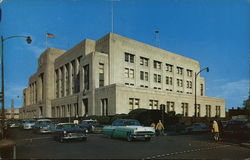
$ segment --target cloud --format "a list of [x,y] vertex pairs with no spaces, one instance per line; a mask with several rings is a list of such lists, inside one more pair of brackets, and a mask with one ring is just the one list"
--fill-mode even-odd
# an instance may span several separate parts
[[213,96],[220,98],[224,98],[226,102],[226,106],[229,108],[233,107],[237,107],[242,106],[244,100],[246,100],[248,96],[249,88],[249,80],[245,79],[243,79],[238,81],[232,82],[228,82],[218,86],[210,87],[208,91],[210,94],[210,95],[213,94]]

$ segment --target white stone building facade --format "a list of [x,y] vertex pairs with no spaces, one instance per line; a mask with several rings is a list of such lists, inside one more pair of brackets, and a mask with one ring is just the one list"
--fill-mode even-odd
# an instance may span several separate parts
[[[80,117],[88,115],[111,115],[125,113],[137,108],[159,109],[161,104],[166,104],[166,112],[173,111],[188,117],[192,117],[195,113],[194,100],[194,88],[195,73],[198,73],[201,69],[198,61],[167,51],[112,33],[110,33],[96,41],[88,39],[81,42],[71,49],[67,51],[51,48],[47,49],[39,58],[39,63],[38,70],[29,80],[29,87],[24,90],[24,106],[20,112],[21,118],[33,118],[50,117],[54,118],[71,117]],[[224,99],[205,96],[205,80],[198,74],[197,81],[197,104],[196,115],[199,117],[225,117],[225,103]]]

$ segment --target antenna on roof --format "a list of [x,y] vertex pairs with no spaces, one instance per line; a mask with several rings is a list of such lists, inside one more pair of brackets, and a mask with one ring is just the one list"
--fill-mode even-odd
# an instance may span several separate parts
[[114,33],[114,2],[117,2],[121,0],[110,0],[112,5],[111,10],[111,32]]
[[155,30],[155,46],[159,48],[160,46],[160,34],[159,36],[160,32],[159,30]]

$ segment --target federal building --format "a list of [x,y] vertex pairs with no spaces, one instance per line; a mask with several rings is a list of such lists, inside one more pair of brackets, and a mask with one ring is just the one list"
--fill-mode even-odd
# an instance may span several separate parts
[[182,114],[186,117],[191,117],[195,115],[199,117],[225,117],[225,102],[223,98],[210,97],[206,96],[205,91],[206,84],[204,78],[198,75],[196,84],[197,88],[197,107],[195,108],[194,92],[195,86],[195,74],[201,70],[199,62],[195,60],[131,39],[112,33],[110,33],[97,40],[86,39],[67,51],[54,48],[48,48],[41,54],[38,60],[37,72],[32,75],[29,79],[27,88],[23,89],[24,105],[20,110],[20,118],[46,118],[81,117],[89,115],[112,115],[124,113],[128,113],[132,110],[139,108],[154,109],[160,109],[160,104],[165,104],[166,108],[166,112],[174,111],[178,114]]

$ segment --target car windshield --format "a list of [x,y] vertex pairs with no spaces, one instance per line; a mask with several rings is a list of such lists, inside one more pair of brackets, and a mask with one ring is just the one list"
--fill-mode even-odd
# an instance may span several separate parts
[[140,125],[139,121],[131,120],[127,121],[126,122],[125,120],[124,125],[133,126],[140,126]]
[[73,128],[77,128],[77,125],[75,124],[61,124],[63,125],[59,125],[58,124],[57,129],[66,129]]

